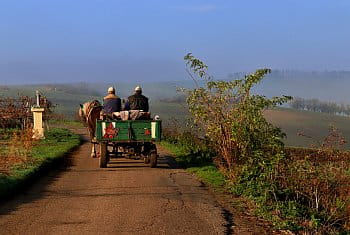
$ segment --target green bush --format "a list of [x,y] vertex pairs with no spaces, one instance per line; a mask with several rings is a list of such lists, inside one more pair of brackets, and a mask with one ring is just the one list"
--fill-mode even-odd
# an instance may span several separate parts
[[[217,154],[218,159],[215,161],[228,179],[231,192],[252,199],[256,204],[258,214],[268,219],[278,228],[297,231],[301,230],[308,233],[325,234],[350,231],[350,209],[349,188],[346,183],[350,180],[347,174],[349,170],[349,160],[336,162],[339,151],[330,151],[334,156],[331,161],[323,160],[314,162],[305,155],[303,159],[296,159],[286,153],[282,139],[286,136],[281,130],[268,122],[263,115],[263,111],[281,104],[291,99],[289,96],[275,97],[271,99],[252,93],[252,88],[263,79],[266,74],[270,73],[270,69],[261,69],[240,79],[229,81],[223,81],[215,80],[207,74],[207,65],[189,53],[184,58],[188,66],[188,71],[196,86],[194,89],[181,89],[187,96],[187,105],[193,120],[193,125],[204,137],[204,148],[194,136],[184,134],[174,141],[183,145],[197,155],[196,146],[204,152],[212,152]],[[317,154],[320,158],[324,150],[328,151],[332,143],[341,144],[345,143],[334,130],[325,140],[325,143]]]

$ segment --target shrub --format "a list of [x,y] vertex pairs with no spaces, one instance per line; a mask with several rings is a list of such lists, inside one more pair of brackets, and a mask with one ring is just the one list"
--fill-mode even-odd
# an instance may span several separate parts
[[231,81],[221,81],[215,80],[207,74],[207,65],[189,53],[184,58],[187,64],[188,72],[197,86],[193,89],[181,89],[187,96],[186,102],[193,121],[193,127],[204,136],[204,141],[190,133],[177,133],[178,137],[173,140],[182,144],[193,150],[202,143],[219,156],[216,161],[229,179],[231,191],[239,195],[243,195],[255,201],[257,206],[257,212],[272,221],[277,228],[284,228],[318,234],[325,234],[349,231],[350,223],[350,188],[348,184],[350,180],[350,162],[349,153],[344,153],[333,147],[338,147],[346,142],[334,127],[316,150],[301,151],[299,157],[294,150],[286,150],[282,141],[285,134],[278,128],[267,122],[262,113],[266,109],[274,107],[291,99],[289,96],[277,97],[269,99],[263,96],[252,94],[251,90],[253,86],[261,81],[266,74],[270,73],[270,69],[261,69],[240,79]]
[[[246,76],[242,79],[227,81],[219,81],[215,80],[207,74],[207,65],[189,53],[184,58],[187,64],[189,74],[196,84],[196,88],[192,89],[181,89],[187,96],[187,104],[195,125],[203,131],[220,158],[221,162],[228,171],[229,176],[238,180],[244,181],[259,178],[263,181],[273,178],[274,171],[276,165],[283,156],[283,144],[282,139],[284,135],[280,129],[275,127],[266,121],[262,113],[263,110],[283,103],[291,99],[289,96],[277,97],[270,99],[260,95],[252,95],[251,92],[252,87],[261,81],[266,74],[270,73],[270,69],[261,69],[252,74]],[[204,80],[204,86],[200,86],[199,80]],[[245,177],[240,177],[243,173]]]

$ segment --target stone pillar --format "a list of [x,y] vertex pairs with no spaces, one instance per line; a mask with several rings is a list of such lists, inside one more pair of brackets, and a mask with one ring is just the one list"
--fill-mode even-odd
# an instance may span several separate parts
[[33,118],[34,124],[33,131],[34,133],[32,138],[37,139],[43,139],[45,138],[44,134],[43,121],[43,116],[44,108],[36,107],[32,107],[31,110],[33,113]]

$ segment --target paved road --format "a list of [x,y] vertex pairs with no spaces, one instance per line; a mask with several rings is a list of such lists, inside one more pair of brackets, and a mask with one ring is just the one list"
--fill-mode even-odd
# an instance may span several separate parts
[[225,219],[224,211],[202,184],[183,170],[170,167],[162,151],[159,161],[159,168],[154,169],[147,167],[140,161],[124,159],[114,159],[107,169],[98,169],[98,159],[90,159],[89,154],[89,144],[85,143],[74,153],[70,156],[68,166],[50,174],[42,179],[24,193],[0,206],[0,234],[225,234],[229,225]]

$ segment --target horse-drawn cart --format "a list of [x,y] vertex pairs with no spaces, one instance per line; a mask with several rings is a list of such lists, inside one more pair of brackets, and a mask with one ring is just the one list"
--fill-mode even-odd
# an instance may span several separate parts
[[151,168],[157,166],[157,149],[155,143],[156,142],[161,140],[161,120],[124,120],[112,119],[110,120],[106,119],[104,120],[96,120],[96,127],[95,138],[100,146],[100,152],[99,165],[101,168],[105,168],[111,157],[116,157],[121,156],[129,158],[143,159],[145,164],[149,164]]

